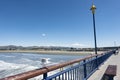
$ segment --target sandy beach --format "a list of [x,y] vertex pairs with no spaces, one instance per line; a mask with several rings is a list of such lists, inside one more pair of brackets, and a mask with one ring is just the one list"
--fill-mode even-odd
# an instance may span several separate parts
[[[10,52],[8,53],[18,53],[16,52],[23,53],[32,53],[45,54],[72,54],[70,55],[74,54],[78,55],[85,54],[94,54],[94,52],[86,51],[54,51],[56,50],[52,51],[48,50],[49,51],[45,50],[47,51],[43,50],[0,50],[0,53],[4,53],[2,52],[6,53]],[[98,51],[98,54],[105,53],[102,51]]]

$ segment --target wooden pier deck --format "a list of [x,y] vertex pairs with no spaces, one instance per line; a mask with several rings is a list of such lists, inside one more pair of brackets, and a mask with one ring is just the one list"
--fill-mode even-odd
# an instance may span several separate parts
[[90,76],[91,77],[87,80],[101,80],[102,76],[103,78],[104,73],[107,68],[108,65],[117,65],[117,74],[114,78],[114,80],[120,80],[120,53],[119,51],[118,55],[113,55],[106,61],[105,62],[105,63],[100,66],[98,70],[94,73],[92,74],[94,75]]

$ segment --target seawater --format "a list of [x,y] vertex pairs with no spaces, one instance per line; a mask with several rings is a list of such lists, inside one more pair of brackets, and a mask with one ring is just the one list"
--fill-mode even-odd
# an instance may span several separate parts
[[41,62],[41,59],[44,58],[49,58],[49,60],[46,65],[51,65],[67,61],[71,60],[85,57],[87,55],[75,55],[71,54],[73,55],[67,54],[61,54],[63,55],[59,54],[44,54],[40,53],[42,54],[32,53],[0,53],[0,78],[2,78],[13,75],[24,72],[40,68],[43,66]]

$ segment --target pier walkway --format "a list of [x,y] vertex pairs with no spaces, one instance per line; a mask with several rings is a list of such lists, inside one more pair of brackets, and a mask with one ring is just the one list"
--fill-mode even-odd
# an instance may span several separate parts
[[120,53],[119,51],[118,55],[113,55],[106,61],[105,62],[105,63],[101,65],[97,71],[90,76],[88,80],[101,80],[102,76],[103,76],[106,69],[108,65],[117,65],[117,74],[114,78],[114,80],[120,80]]

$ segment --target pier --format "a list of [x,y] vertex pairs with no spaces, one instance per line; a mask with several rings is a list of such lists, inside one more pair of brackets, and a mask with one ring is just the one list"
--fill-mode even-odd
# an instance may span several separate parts
[[104,62],[105,63],[101,65],[98,70],[94,73],[92,73],[94,74],[90,76],[88,80],[101,80],[102,76],[103,78],[104,73],[108,66],[109,65],[116,65],[117,67],[117,73],[115,77],[114,76],[114,80],[120,80],[120,52],[116,55],[112,55],[109,59]]
[[[119,60],[119,56],[120,54],[116,55],[113,54],[115,54],[115,50],[112,51],[110,51],[105,53],[93,55],[91,55],[87,57],[80,59],[78,59],[66,62],[53,65],[44,67],[42,68],[30,71],[15,75],[0,79],[1,80],[25,80],[36,77],[36,76],[40,76],[41,74],[42,78],[41,80],[101,80],[102,77],[107,66],[108,65],[117,64],[118,67],[119,65],[118,66]],[[52,71],[56,71],[54,70],[58,70],[60,71],[50,75],[49,73]],[[118,76],[114,77],[117,78],[114,80],[116,80],[120,79],[120,77]],[[117,75],[119,75],[118,72]]]

